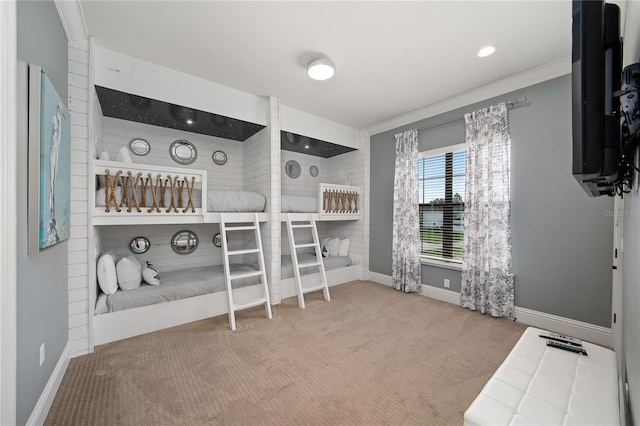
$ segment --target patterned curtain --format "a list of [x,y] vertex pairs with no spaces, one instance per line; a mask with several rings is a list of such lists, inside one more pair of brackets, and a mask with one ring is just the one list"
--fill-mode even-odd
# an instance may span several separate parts
[[512,268],[510,204],[510,140],[506,105],[503,103],[465,115],[467,151],[466,170],[466,194],[464,214],[464,243],[462,269],[461,305],[472,310],[477,310],[495,317],[514,318],[514,278]]
[[411,130],[395,135],[396,145],[395,177],[394,186],[393,242],[392,247],[392,285],[397,290],[407,292],[419,292],[421,288],[421,266],[419,258],[420,249],[419,242],[419,230],[418,177],[417,167],[418,147],[418,130]]

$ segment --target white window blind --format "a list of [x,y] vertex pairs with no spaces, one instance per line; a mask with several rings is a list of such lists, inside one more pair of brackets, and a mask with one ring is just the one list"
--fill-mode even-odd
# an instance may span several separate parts
[[462,258],[464,206],[465,187],[466,150],[458,149],[454,151],[422,156],[418,160],[419,209],[421,246],[421,255],[437,259],[460,262]]

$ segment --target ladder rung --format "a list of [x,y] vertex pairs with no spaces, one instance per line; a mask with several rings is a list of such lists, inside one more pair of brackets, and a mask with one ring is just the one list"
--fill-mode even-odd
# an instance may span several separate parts
[[306,293],[315,291],[320,290],[325,288],[325,285],[319,285],[319,286],[307,288],[303,287],[302,289],[303,293]]
[[237,279],[245,278],[262,275],[262,271],[258,270],[257,271],[241,272],[235,273],[231,273],[229,278],[232,280]]
[[312,262],[310,263],[299,263],[298,266],[299,268],[303,268],[315,266],[320,266],[321,264],[321,262]]
[[266,303],[266,297],[265,299],[264,297],[257,300],[250,302],[249,302],[242,304],[234,305],[234,311],[242,310],[261,305]]
[[252,225],[250,226],[241,226],[225,227],[226,231],[238,231],[251,230],[255,230],[256,228],[256,227]]
[[314,243],[307,243],[309,244],[305,244],[295,245],[295,248],[303,248],[310,247],[314,247],[317,245]]
[[291,225],[292,228],[313,228],[313,225],[311,224],[300,224],[296,225]]
[[254,253],[258,253],[259,251],[259,249],[255,248],[253,249],[246,249],[242,250],[228,251],[227,254],[230,255],[237,255]]

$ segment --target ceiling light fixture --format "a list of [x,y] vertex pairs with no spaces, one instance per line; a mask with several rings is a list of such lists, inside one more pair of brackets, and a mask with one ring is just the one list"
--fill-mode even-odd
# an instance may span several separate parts
[[329,79],[334,76],[335,70],[335,64],[328,58],[324,57],[312,61],[308,64],[307,68],[307,72],[309,77],[315,80],[325,80]]
[[486,46],[484,47],[478,51],[477,55],[480,57],[485,57],[489,56],[495,52],[496,48],[493,46]]

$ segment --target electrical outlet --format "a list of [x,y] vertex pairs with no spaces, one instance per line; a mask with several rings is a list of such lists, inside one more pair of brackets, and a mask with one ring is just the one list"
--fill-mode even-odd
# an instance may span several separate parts
[[444,279],[444,288],[450,288],[450,280],[448,279]]
[[42,343],[40,346],[40,351],[39,360],[40,366],[42,366],[45,360],[45,343]]

